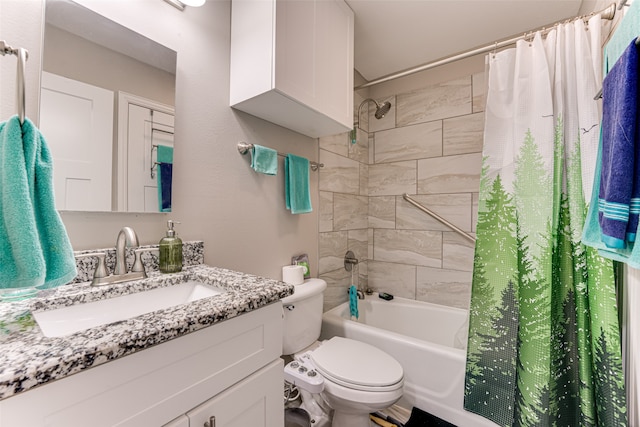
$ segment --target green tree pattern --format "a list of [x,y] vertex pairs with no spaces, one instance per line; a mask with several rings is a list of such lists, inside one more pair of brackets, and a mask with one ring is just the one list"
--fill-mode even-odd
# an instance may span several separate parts
[[580,167],[580,140],[563,145],[563,121],[558,117],[555,127],[553,158],[546,164],[531,132],[526,132],[520,145],[514,171],[513,194],[507,192],[500,173],[494,172],[492,181],[486,157],[483,165],[475,253],[465,391],[465,408],[488,418],[500,425],[512,427],[626,426],[626,407],[612,263],[580,243],[580,236],[586,210],[583,199]]

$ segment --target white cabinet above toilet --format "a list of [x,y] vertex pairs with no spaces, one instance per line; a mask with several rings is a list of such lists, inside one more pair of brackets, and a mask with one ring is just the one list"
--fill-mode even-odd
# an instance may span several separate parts
[[232,0],[230,92],[230,106],[311,137],[319,137],[349,131],[353,125],[353,64],[354,14],[343,0],[322,0],[302,1],[280,0]]

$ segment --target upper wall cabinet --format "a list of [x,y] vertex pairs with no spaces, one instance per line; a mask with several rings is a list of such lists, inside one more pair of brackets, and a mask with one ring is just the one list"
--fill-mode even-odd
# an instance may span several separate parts
[[348,131],[353,127],[353,64],[354,14],[343,0],[315,0],[307,1],[285,0],[232,0],[230,103],[232,107],[311,137],[327,136]]

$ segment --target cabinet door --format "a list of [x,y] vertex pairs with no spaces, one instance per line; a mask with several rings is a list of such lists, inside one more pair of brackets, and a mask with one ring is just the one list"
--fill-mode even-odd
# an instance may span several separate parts
[[[316,1],[286,1],[278,0],[276,4],[276,23],[275,76],[275,87],[292,98],[314,109],[319,109],[317,86],[316,40],[315,42],[317,21],[316,14]],[[343,68],[342,72],[346,74]]]
[[215,420],[215,424],[208,424],[217,427],[282,427],[284,423],[283,390],[283,361],[278,359],[255,373],[187,413],[190,422],[189,427],[202,427],[207,423]]
[[162,426],[163,427],[190,427],[189,424],[189,418],[185,415],[183,415]]
[[339,122],[350,124],[353,120],[353,104],[354,34],[354,17],[353,13],[343,0],[316,1],[315,52],[315,71],[316,107],[330,117]]

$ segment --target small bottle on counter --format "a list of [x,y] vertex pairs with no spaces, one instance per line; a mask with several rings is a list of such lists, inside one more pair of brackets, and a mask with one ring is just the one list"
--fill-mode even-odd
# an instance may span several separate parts
[[181,239],[177,237],[174,228],[174,224],[179,223],[172,220],[167,220],[167,227],[166,236],[159,241],[159,270],[163,273],[173,273],[182,271],[183,259],[183,244]]

